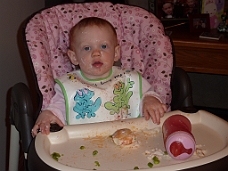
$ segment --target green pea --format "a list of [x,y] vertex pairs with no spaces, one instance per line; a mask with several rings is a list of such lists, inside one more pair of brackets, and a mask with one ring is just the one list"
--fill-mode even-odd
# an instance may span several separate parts
[[93,156],[97,155],[98,153],[98,151],[96,150],[93,151]]
[[168,152],[166,151],[164,151],[164,155],[168,155]]
[[52,158],[56,160],[57,162],[60,157],[61,157],[59,153],[55,152],[51,154]]
[[159,164],[160,162],[160,160],[155,156],[154,155],[153,160],[154,164]]
[[148,164],[149,169],[150,168],[154,167],[153,166],[153,165],[150,161]]
[[100,163],[97,161],[93,162],[95,163],[95,166],[100,167]]
[[85,149],[85,146],[80,146],[81,151],[82,150]]

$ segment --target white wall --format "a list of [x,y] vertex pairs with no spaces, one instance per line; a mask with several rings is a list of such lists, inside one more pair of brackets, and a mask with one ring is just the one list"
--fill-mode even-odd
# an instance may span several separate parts
[[0,84],[0,88],[1,86],[0,93],[0,109],[1,113],[0,118],[0,136],[1,134],[0,143],[1,158],[0,163],[0,171],[5,171],[7,163],[8,158],[7,149],[9,141],[8,142],[7,137],[9,136],[8,132],[9,114],[7,108],[7,100],[7,95],[9,90],[11,86],[18,82],[22,82],[27,83],[25,73],[22,64],[17,43],[17,33],[21,24],[25,19],[27,17],[34,12],[44,7],[44,0],[0,0],[0,22],[1,20],[0,29]]

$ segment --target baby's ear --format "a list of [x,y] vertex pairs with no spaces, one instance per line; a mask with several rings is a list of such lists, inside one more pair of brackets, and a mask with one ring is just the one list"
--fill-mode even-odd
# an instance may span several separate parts
[[120,46],[118,44],[115,48],[115,54],[114,61],[118,61],[120,58]]
[[67,54],[70,59],[70,60],[74,65],[78,65],[78,62],[75,52],[69,49],[67,50]]

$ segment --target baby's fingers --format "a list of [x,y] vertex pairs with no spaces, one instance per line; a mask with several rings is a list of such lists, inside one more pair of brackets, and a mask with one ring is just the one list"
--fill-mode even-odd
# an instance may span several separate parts
[[39,129],[39,125],[35,124],[33,128],[32,127],[32,132],[31,132],[33,137],[35,137],[37,134]]
[[50,132],[50,123],[41,123],[40,126],[40,131],[43,135],[44,134],[48,135]]
[[157,124],[161,124],[160,123],[161,112],[158,110],[154,111],[155,114],[153,115],[152,116],[153,123]]
[[144,108],[143,113],[143,117],[144,115],[145,120],[149,120],[150,119],[150,115],[148,111]]
[[149,120],[151,118],[153,123],[156,123],[154,124],[158,123],[159,118],[158,120],[159,117],[160,119],[158,111],[156,114],[156,111],[152,110],[148,111],[149,110],[144,110],[144,116],[146,120]]
[[166,110],[168,110],[166,105],[164,104],[162,104],[163,111],[163,115],[164,117],[164,113],[168,111]]

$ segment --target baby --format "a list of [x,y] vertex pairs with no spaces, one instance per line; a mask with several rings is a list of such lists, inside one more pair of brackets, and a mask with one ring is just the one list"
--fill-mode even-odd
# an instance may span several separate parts
[[199,12],[197,8],[197,5],[195,0],[186,0],[185,9],[185,14],[188,18],[190,14],[195,14]]
[[162,10],[164,13],[163,18],[174,18],[173,14],[174,8],[174,6],[172,2],[165,2],[165,4],[164,2],[162,6]]
[[116,31],[112,25],[107,21],[103,19],[95,17],[89,17],[82,20],[73,27],[70,32],[70,46],[67,53],[73,65],[78,65],[80,69],[62,76],[56,80],[55,89],[56,93],[51,100],[50,104],[40,113],[32,130],[32,135],[36,136],[39,131],[44,134],[50,134],[50,123],[56,123],[62,127],[65,125],[94,123],[128,118],[136,118],[140,116],[144,116],[146,120],[152,119],[155,124],[159,124],[161,118],[167,110],[166,105],[161,102],[158,94],[154,92],[152,87],[139,73],[113,66],[114,62],[120,60],[120,47],[118,43]]

